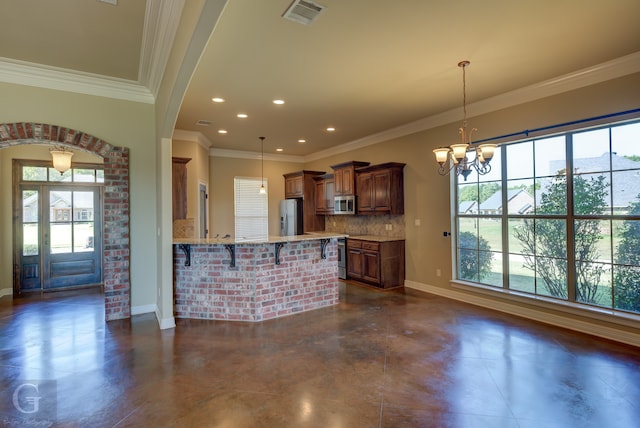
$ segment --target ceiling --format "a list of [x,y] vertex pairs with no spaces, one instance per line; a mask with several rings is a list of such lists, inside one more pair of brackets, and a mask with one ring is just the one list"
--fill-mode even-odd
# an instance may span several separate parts
[[[470,60],[466,78],[470,118],[476,102],[593,67],[640,51],[639,0],[557,0],[553,1],[527,0],[401,0],[313,0],[326,8],[309,26],[282,18],[292,0],[229,0],[215,29],[186,92],[175,128],[200,134],[213,148],[254,152],[261,150],[259,136],[265,136],[265,153],[275,153],[279,147],[284,155],[307,156],[345,144],[361,141],[380,133],[447,112],[462,116],[462,73],[456,64],[462,60]],[[153,45],[145,30],[161,16],[148,5],[172,3],[166,0],[125,0],[106,0],[0,0],[0,14],[5,18],[0,29],[0,64],[52,70],[148,87],[145,56]],[[212,103],[212,97],[224,97],[225,103]],[[285,105],[273,105],[273,99],[284,99]],[[237,118],[237,113],[246,113],[248,118]],[[210,122],[209,126],[197,125],[198,121]],[[325,131],[328,126],[336,127],[334,132]],[[0,80],[6,80],[0,66]]]

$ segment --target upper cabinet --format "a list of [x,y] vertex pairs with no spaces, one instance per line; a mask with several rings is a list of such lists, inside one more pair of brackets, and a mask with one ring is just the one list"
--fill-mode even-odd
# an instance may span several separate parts
[[303,232],[324,231],[325,225],[325,220],[323,215],[316,214],[316,182],[314,178],[325,174],[325,171],[313,171],[303,170],[282,175],[285,180],[285,198],[301,198],[303,206]]
[[325,174],[325,175],[314,177],[316,184],[316,201],[315,210],[316,214],[321,215],[334,214],[334,174]]
[[391,214],[404,214],[403,179],[403,173],[404,163],[397,163],[392,162],[356,169],[356,181],[357,213],[364,215]]
[[352,161],[330,166],[334,172],[334,194],[337,196],[348,196],[356,194],[355,187],[355,170],[356,168],[368,166],[370,162]]

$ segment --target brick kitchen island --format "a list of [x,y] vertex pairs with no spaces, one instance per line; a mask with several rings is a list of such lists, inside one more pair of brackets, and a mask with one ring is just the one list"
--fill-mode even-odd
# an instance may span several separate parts
[[317,234],[280,237],[271,237],[267,240],[255,241],[235,241],[231,239],[174,239],[174,310],[176,318],[189,318],[242,321],[261,321],[338,304],[338,269],[337,238],[345,235]]

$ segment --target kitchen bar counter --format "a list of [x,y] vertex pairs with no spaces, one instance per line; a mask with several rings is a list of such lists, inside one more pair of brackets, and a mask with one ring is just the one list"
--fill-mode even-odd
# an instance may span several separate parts
[[329,233],[276,237],[256,241],[225,239],[175,239],[174,244],[174,260],[175,316],[179,318],[190,318],[247,321],[261,321],[338,304],[338,268],[337,239],[346,235]]

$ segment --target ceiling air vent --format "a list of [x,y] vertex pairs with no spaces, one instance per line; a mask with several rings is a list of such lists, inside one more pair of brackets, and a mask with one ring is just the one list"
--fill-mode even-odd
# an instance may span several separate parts
[[295,0],[286,11],[283,15],[284,18],[306,25],[310,25],[326,7],[308,0]]
[[207,120],[197,120],[195,123],[195,125],[202,126],[210,126],[212,122]]

